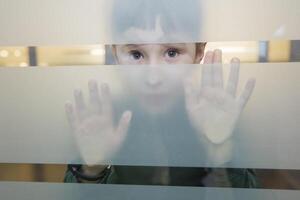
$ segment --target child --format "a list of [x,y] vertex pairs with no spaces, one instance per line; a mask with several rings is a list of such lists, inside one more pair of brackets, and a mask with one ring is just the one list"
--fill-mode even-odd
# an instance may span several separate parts
[[[118,65],[150,65],[140,70],[120,70],[122,75],[129,83],[129,87],[136,97],[138,109],[132,108],[122,113],[119,122],[115,126],[114,119],[114,113],[110,95],[110,90],[108,84],[101,84],[99,93],[97,82],[92,79],[89,83],[90,101],[89,112],[83,100],[83,96],[80,90],[74,91],[75,101],[75,106],[69,103],[66,104],[66,111],[76,139],[82,158],[88,165],[78,166],[70,165],[65,178],[65,182],[83,182],[90,181],[103,183],[177,185],[208,186],[257,187],[257,182],[252,170],[244,169],[239,170],[199,168],[116,166],[99,166],[93,165],[109,160],[122,152],[126,152],[132,159],[140,160],[140,156],[152,160],[162,160],[162,156],[169,160],[175,160],[174,155],[180,144],[175,142],[185,141],[188,145],[184,147],[192,159],[203,159],[219,167],[230,160],[233,146],[231,136],[235,125],[254,88],[255,81],[250,79],[241,95],[236,95],[238,80],[239,63],[238,59],[233,59],[227,86],[223,86],[222,61],[222,54],[220,50],[210,51],[204,56],[205,43],[161,43],[166,40],[179,41],[187,41],[199,38],[200,32],[199,6],[197,0],[175,1],[157,1],[141,0],[134,3],[127,0],[115,0],[113,15],[113,25],[112,34],[116,40],[131,42],[135,44],[121,44],[112,46],[112,51]],[[154,126],[160,127],[170,122],[173,115],[180,116],[177,120],[183,123],[179,126],[174,126],[166,131],[154,130],[160,134],[152,135],[144,135],[143,131],[154,122]],[[175,66],[179,64],[199,64],[203,60],[204,65],[202,69],[201,88],[195,87],[189,76],[195,72],[193,67]],[[145,150],[143,141],[149,142],[146,138],[158,143],[151,149]],[[178,106],[181,102],[180,88],[184,89],[184,109]],[[165,148],[157,158],[150,152]],[[166,139],[170,133],[177,139],[171,141]],[[196,137],[190,135],[186,137],[191,132],[195,133]],[[199,155],[206,151],[206,157]],[[186,115],[188,120],[182,117]],[[173,67],[163,66],[172,65]]]

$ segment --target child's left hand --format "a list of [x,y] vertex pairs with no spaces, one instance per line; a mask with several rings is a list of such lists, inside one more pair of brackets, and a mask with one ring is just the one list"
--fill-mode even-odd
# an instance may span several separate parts
[[222,60],[222,53],[219,49],[212,52],[207,52],[204,59],[204,64],[202,70],[202,82],[200,91],[194,86],[191,80],[185,82],[185,87],[186,109],[191,122],[194,127],[201,136],[205,136],[206,139],[213,144],[222,144],[231,137],[237,121],[251,95],[255,86],[255,79],[250,79],[248,80],[245,88],[240,96],[236,96],[236,94],[239,76],[239,60],[236,58],[232,59],[230,74],[226,88],[224,88],[223,83]]

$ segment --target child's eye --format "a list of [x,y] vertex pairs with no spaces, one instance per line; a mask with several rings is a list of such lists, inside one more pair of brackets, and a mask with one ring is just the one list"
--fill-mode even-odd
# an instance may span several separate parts
[[142,53],[136,50],[132,50],[134,51],[130,51],[130,56],[135,60],[139,60],[144,57]]
[[166,52],[166,56],[171,57],[169,58],[174,58],[178,56],[179,55],[179,51],[176,49],[168,49]]

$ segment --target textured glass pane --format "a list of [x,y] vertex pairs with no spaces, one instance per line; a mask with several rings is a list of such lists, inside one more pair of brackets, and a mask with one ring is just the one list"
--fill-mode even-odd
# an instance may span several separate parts
[[132,43],[175,42],[218,41],[251,41],[278,39],[299,39],[300,15],[300,2],[296,0],[266,0],[262,1],[258,0],[226,0],[188,0],[184,1],[162,0],[138,0],[114,0],[110,1],[102,0],[49,0],[45,1],[33,0],[22,1],[14,0],[6,1],[2,0],[0,4],[0,45],[19,45],[23,46],[36,45],[66,45]]
[[[0,163],[75,163],[162,166],[192,166],[209,167],[218,166],[246,168],[267,168],[300,169],[300,163],[298,157],[300,136],[299,131],[300,112],[299,105],[299,78],[300,69],[298,63],[282,63],[278,64],[241,64],[236,98],[231,99],[227,93],[235,86],[228,84],[228,79],[229,72],[235,66],[224,65],[224,89],[208,84],[207,72],[222,66],[209,65],[111,66],[44,68],[0,68],[0,89],[1,93],[0,106]],[[74,106],[73,90],[77,88],[82,89],[82,94],[87,107],[82,107],[80,93],[77,89],[77,107],[73,109],[74,115],[66,115],[65,108],[66,101],[70,101],[66,109],[70,112],[70,103]],[[245,92],[245,84],[251,78],[256,78],[256,84],[251,96]],[[89,85],[92,92],[88,93],[88,82],[91,78],[97,81],[100,94],[97,98],[94,80]],[[107,89],[102,83],[107,83],[111,92],[112,107],[110,107]],[[245,97],[249,97],[248,102],[241,102],[241,93]],[[67,122],[69,117],[71,125]]]
[[207,188],[193,187],[184,187],[146,186],[104,185],[94,185],[86,184],[82,185],[78,184],[59,184],[37,183],[26,183],[4,182],[0,182],[0,198],[7,200],[23,199],[26,200],[41,200],[39,199],[48,200],[53,199],[60,200],[99,199],[103,200],[120,199],[128,200],[145,199],[145,200],[152,199],[167,200],[172,199],[176,200],[183,199],[192,200],[196,199],[215,200],[238,200],[242,199],[249,200],[279,200],[283,199],[290,200],[298,200],[300,196],[299,191],[277,190],[238,189]]

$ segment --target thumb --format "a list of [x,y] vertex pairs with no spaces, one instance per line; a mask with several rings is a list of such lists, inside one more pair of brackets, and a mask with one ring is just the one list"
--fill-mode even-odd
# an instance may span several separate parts
[[122,137],[122,138],[126,136],[131,120],[132,116],[132,112],[130,111],[125,111],[122,115],[119,121],[116,131],[118,135]]

